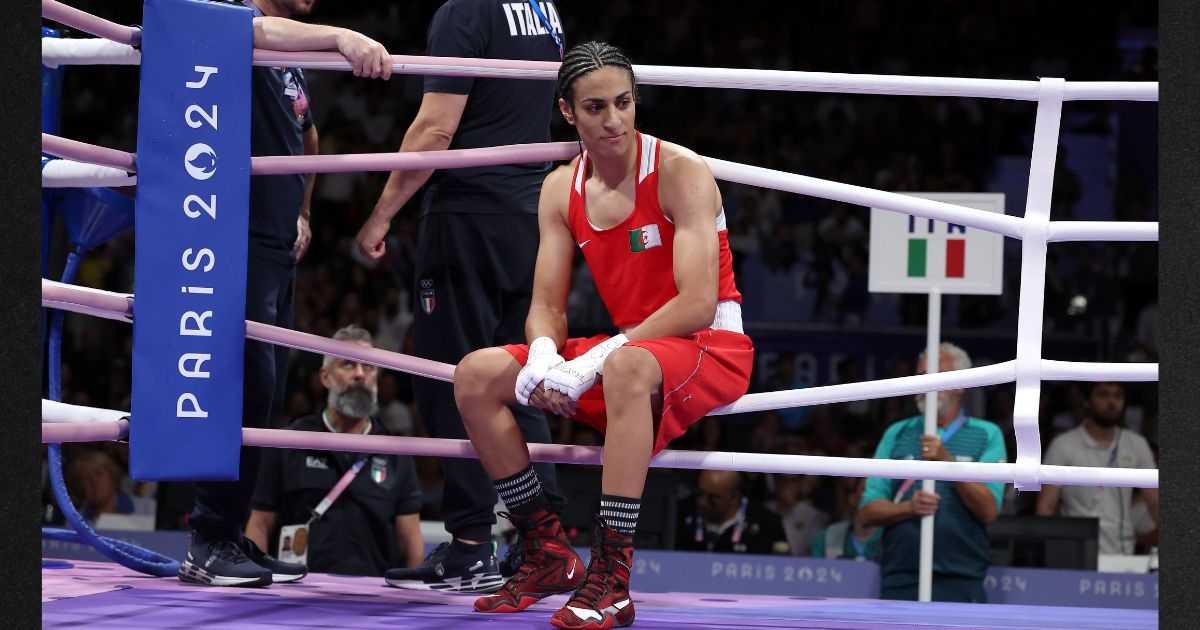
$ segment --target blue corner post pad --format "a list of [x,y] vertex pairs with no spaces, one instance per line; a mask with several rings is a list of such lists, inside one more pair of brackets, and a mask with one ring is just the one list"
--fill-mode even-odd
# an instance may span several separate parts
[[[41,68],[42,102],[42,132],[55,135],[59,134],[60,121],[59,108],[64,72],[62,67],[50,68],[44,65]],[[54,222],[55,202],[55,190],[42,189],[42,262],[41,269],[42,277],[49,277],[49,257],[47,253],[50,249],[52,230]],[[61,32],[42,26],[41,33],[43,38],[61,38]],[[43,169],[48,159],[43,153]]]
[[[57,135],[59,131],[59,107],[64,73],[61,67],[48,67],[44,65],[41,68],[42,94],[42,132]],[[61,38],[61,32],[43,26],[41,32],[42,38]]]
[[236,480],[241,442],[243,361],[250,163],[250,87],[253,34],[251,10],[239,5],[192,0],[146,0],[143,9],[137,164],[139,178],[135,206],[136,251],[130,454],[131,477],[138,480]]

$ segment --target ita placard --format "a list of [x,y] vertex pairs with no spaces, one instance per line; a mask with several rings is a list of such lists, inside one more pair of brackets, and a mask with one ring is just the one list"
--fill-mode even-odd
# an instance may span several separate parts
[[[935,289],[947,294],[1001,294],[1003,287],[1003,236],[980,229],[919,217],[872,207],[870,234],[869,291],[887,293],[928,293]],[[1000,193],[902,193],[912,196],[1004,214],[1004,195]]]

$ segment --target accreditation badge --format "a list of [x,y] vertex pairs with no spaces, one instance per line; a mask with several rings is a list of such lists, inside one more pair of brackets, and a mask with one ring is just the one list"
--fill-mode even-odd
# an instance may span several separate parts
[[280,531],[279,542],[279,552],[275,555],[281,562],[298,563],[307,565],[307,547],[308,529],[305,524],[283,526]]

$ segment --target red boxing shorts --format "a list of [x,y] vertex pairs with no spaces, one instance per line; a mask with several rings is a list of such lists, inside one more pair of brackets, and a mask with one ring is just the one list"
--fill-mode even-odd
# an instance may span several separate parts
[[[653,454],[660,452],[674,439],[685,433],[689,427],[715,409],[738,400],[748,390],[753,363],[754,350],[750,337],[736,332],[709,328],[686,337],[671,337],[629,342],[625,345],[644,348],[654,355],[661,369],[663,380],[662,416],[657,421]],[[574,418],[604,433],[607,425],[602,380],[582,395]],[[570,338],[559,354],[568,360],[576,358],[607,339],[607,334],[588,338]],[[528,346],[523,343],[503,346],[522,366],[528,358]]]

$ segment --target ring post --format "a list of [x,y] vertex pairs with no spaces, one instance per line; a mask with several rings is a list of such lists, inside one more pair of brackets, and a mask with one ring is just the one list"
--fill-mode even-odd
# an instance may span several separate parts
[[1042,460],[1041,433],[1039,423],[1043,326],[1048,233],[1050,224],[1050,210],[1060,134],[1061,116],[1065,82],[1056,78],[1042,78],[1040,84],[1041,91],[1036,115],[1029,181],[1023,227],[1017,330],[1016,373],[1013,419],[1016,448],[1017,475],[1014,486],[1019,491],[1037,491],[1042,487],[1037,472]]
[[253,32],[251,10],[241,6],[192,0],[148,0],[144,3],[137,162],[136,233],[133,376],[130,440],[131,477],[138,480],[233,480],[238,478],[241,440],[249,181],[250,82]]

